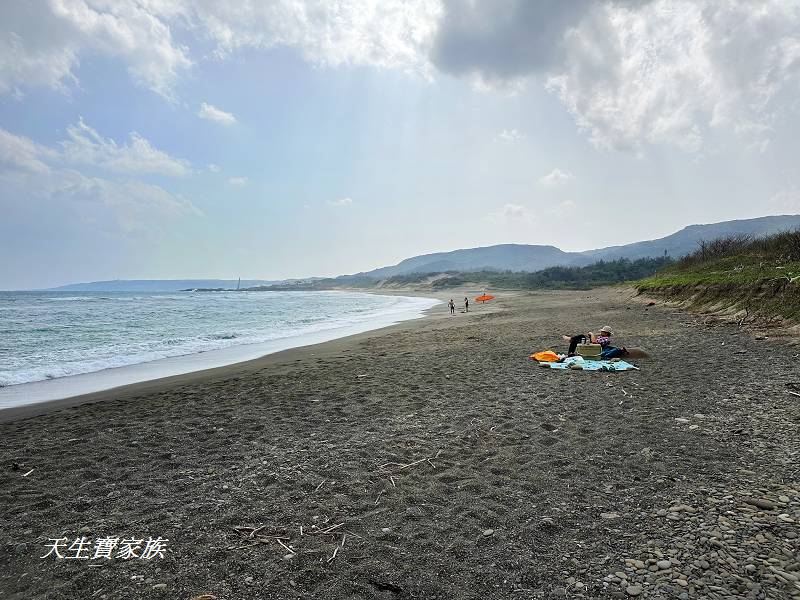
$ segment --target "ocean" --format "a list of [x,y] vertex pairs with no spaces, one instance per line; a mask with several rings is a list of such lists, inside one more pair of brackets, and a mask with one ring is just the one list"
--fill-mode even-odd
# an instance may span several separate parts
[[[171,359],[176,368],[156,370],[159,376],[232,363],[287,348],[341,337],[421,316],[423,311],[437,303],[434,299],[333,291],[309,292],[231,292],[168,292],[160,293],[92,292],[0,292],[0,408],[4,391],[34,382],[53,381],[144,364],[157,364]],[[51,384],[49,396],[58,396],[59,392]],[[14,404],[20,404],[20,395],[16,389]],[[141,372],[133,380],[143,380]],[[203,361],[191,359],[203,355]],[[174,357],[187,357],[178,362]]]

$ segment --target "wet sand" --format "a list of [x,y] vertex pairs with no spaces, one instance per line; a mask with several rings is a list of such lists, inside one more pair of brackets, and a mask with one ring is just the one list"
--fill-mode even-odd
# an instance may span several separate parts
[[[799,346],[758,339],[729,325],[706,326],[689,314],[632,301],[627,290],[501,295],[493,304],[449,317],[443,304],[437,316],[232,365],[1,414],[0,512],[4,519],[0,573],[1,598],[191,598],[210,593],[218,599],[272,598],[489,598],[708,597],[792,598],[800,594],[800,539],[800,411]],[[527,358],[531,351],[560,347],[560,335],[612,324],[624,344],[644,347],[654,356],[638,363],[642,370],[617,374],[542,370]],[[167,537],[165,557],[148,560],[42,560],[48,537]]]

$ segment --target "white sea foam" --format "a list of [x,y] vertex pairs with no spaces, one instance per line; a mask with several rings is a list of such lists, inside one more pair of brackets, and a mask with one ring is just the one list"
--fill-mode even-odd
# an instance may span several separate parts
[[[251,358],[272,351],[379,327],[417,316],[438,302],[432,299],[347,292],[246,292],[134,294],[116,293],[95,293],[73,294],[57,293],[0,293],[0,389],[0,395],[22,384],[47,381],[184,357],[240,349],[226,358],[220,357],[220,364],[229,364],[231,356]],[[184,359],[180,371],[192,370]]]

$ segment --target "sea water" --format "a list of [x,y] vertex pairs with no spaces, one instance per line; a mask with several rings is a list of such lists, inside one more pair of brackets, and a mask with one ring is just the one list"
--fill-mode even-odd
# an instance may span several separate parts
[[[438,301],[434,299],[335,291],[303,292],[229,291],[221,292],[110,293],[106,292],[0,292],[0,407],[63,396],[69,395],[51,383],[45,398],[35,392],[44,386],[24,386],[33,382],[62,382],[62,390],[72,390],[67,382],[79,375],[112,372],[136,365],[156,365],[162,368],[139,369],[138,375],[111,379],[118,384],[237,362],[283,349],[331,339],[380,327],[419,316]],[[88,388],[109,387],[96,382]],[[32,391],[27,399],[20,388]],[[77,393],[89,391],[84,385]]]

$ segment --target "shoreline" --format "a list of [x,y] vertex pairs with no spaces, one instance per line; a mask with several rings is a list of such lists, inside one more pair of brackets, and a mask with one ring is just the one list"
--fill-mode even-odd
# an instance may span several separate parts
[[[115,399],[130,398],[144,394],[161,392],[182,385],[246,375],[268,367],[280,367],[315,356],[333,356],[349,346],[377,335],[382,335],[397,330],[414,328],[429,320],[448,316],[443,311],[441,315],[433,313],[444,301],[439,294],[424,291],[394,290],[385,293],[369,291],[364,293],[434,299],[438,303],[421,310],[419,315],[335,337],[292,345],[230,362],[169,374],[147,377],[124,383],[104,386],[99,389],[87,390],[65,396],[40,400],[14,406],[0,407],[0,424],[23,420],[63,409]],[[172,363],[196,361],[215,352],[228,353],[252,354],[253,350],[244,345],[221,350],[180,356],[50,380],[33,382],[0,388],[0,402],[5,392],[23,393],[22,388],[40,387],[55,388],[57,384],[71,383],[79,379],[88,381],[101,379],[105,376],[121,372],[144,371]],[[338,330],[330,330],[276,341],[279,344],[294,340],[324,337]]]
[[[223,377],[227,370],[235,371],[237,367],[250,364],[257,366],[265,358],[280,355],[289,356],[293,350],[302,350],[368,334],[413,321],[425,319],[442,301],[430,294],[411,296],[404,294],[378,294],[374,295],[398,295],[410,298],[436,299],[437,303],[423,309],[410,309],[402,314],[378,315],[373,321],[277,339],[270,342],[235,346],[166,358],[53,379],[29,382],[0,388],[0,422],[6,422],[41,414],[64,407],[102,400],[118,391],[132,395],[138,394],[139,386],[152,390],[147,384],[189,382],[209,372]],[[36,399],[19,404],[4,405],[22,397],[29,398],[32,394]]]
[[[0,596],[12,598],[195,598],[389,598],[595,598],[631,596],[677,597],[685,588],[701,596],[710,588],[727,597],[743,597],[752,585],[762,592],[751,597],[788,598],[800,569],[794,557],[800,554],[800,491],[796,348],[755,338],[731,325],[705,326],[700,319],[660,303],[653,307],[632,302],[627,290],[604,290],[498,294],[497,301],[451,318],[444,307],[416,320],[235,365],[121,388],[50,405],[47,414],[0,424],[0,449],[8,465],[0,471],[0,504],[6,509],[0,568]],[[613,373],[541,369],[528,358],[531,351],[563,348],[562,331],[611,324],[622,343],[644,347],[653,357],[637,363],[641,370]],[[169,541],[163,557],[153,561],[41,559],[52,538],[158,537]],[[750,370],[754,355],[770,355],[768,369]],[[721,544],[737,564],[717,561]]]

